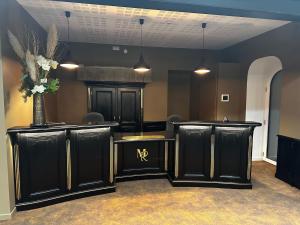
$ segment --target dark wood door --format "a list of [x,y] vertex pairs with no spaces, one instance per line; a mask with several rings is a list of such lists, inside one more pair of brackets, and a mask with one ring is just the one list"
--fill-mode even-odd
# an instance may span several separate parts
[[21,133],[17,135],[17,141],[19,146],[20,166],[20,174],[21,196],[20,202],[37,200],[59,195],[67,192],[67,166],[66,143],[66,131],[56,131],[54,132],[30,133]]
[[101,113],[104,117],[105,121],[115,121],[117,120],[116,116],[117,116],[117,110],[116,92],[116,88],[106,87],[93,87],[92,90],[92,111]]
[[111,184],[109,177],[113,175],[110,172],[110,167],[113,165],[110,165],[110,128],[94,128],[96,129],[72,130],[70,133],[70,146],[71,150],[72,172],[72,190],[82,190],[106,186]]
[[215,168],[214,175],[214,179],[222,181],[243,182],[247,181],[248,158],[249,152],[249,137],[251,134],[251,128],[247,127],[215,127],[215,151],[214,164]]
[[179,174],[178,179],[199,180],[210,180],[210,171],[211,149],[211,139],[212,127],[208,126],[181,126],[179,130]]
[[121,131],[128,131],[126,132],[135,131],[139,131],[141,128],[141,102],[140,89],[138,88],[119,88],[117,89],[118,109],[118,120],[120,124],[120,127]]

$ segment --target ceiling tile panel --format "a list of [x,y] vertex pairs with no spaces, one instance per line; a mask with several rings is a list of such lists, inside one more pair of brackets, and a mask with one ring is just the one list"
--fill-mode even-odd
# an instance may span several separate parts
[[70,40],[76,42],[83,42],[107,44],[132,45],[139,45],[140,41],[140,26],[138,22],[138,18],[145,18],[145,23],[143,27],[144,41],[144,46],[161,47],[184,48],[198,49],[202,47],[202,32],[201,23],[205,22],[208,23],[205,35],[207,49],[222,49],[251,38],[289,23],[288,21],[250,18],[180,12],[133,8],[110,6],[43,0],[17,0],[34,19],[46,30],[51,24],[55,24],[59,31],[59,38],[64,42],[67,38],[67,23],[64,15],[64,11],[71,11],[70,26]]

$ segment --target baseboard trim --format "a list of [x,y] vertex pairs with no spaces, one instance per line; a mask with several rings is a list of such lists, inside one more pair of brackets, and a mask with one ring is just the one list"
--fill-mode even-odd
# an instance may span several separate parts
[[16,207],[14,207],[12,211],[10,213],[6,214],[0,214],[0,221],[3,220],[10,220],[15,212],[16,212]]
[[253,156],[252,161],[263,161],[263,157],[254,157]]

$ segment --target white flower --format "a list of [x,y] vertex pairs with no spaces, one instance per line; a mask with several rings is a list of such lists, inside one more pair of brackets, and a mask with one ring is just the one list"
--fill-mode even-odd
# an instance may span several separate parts
[[41,79],[40,81],[42,84],[46,84],[47,82],[47,78],[43,78],[45,79]]
[[50,60],[50,64],[53,69],[57,69],[58,63],[58,62],[54,60]]
[[33,89],[30,91],[34,94],[38,93],[42,94],[46,89],[43,85],[35,85]]
[[37,55],[36,61],[37,59],[37,64],[41,67],[42,67],[43,70],[48,71],[49,71],[51,67],[50,64],[50,60],[49,60],[45,58],[41,55],[39,55],[38,57]]

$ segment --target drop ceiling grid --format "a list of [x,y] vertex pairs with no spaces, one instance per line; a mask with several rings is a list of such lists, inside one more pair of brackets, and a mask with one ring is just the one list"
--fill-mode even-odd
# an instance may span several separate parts
[[70,20],[70,40],[76,42],[84,42],[108,44],[133,45],[139,45],[140,41],[140,27],[138,23],[139,18],[145,18],[145,23],[143,29],[144,46],[183,48],[202,48],[202,35],[201,22],[208,22],[205,36],[207,49],[221,49],[230,46],[286,24],[289,21],[279,21],[263,19],[202,14],[133,8],[110,6],[66,2],[43,0],[17,0],[41,26],[46,29],[53,23],[57,25],[59,32],[60,40],[67,40],[67,26],[66,19],[63,12],[67,10],[72,12]]

